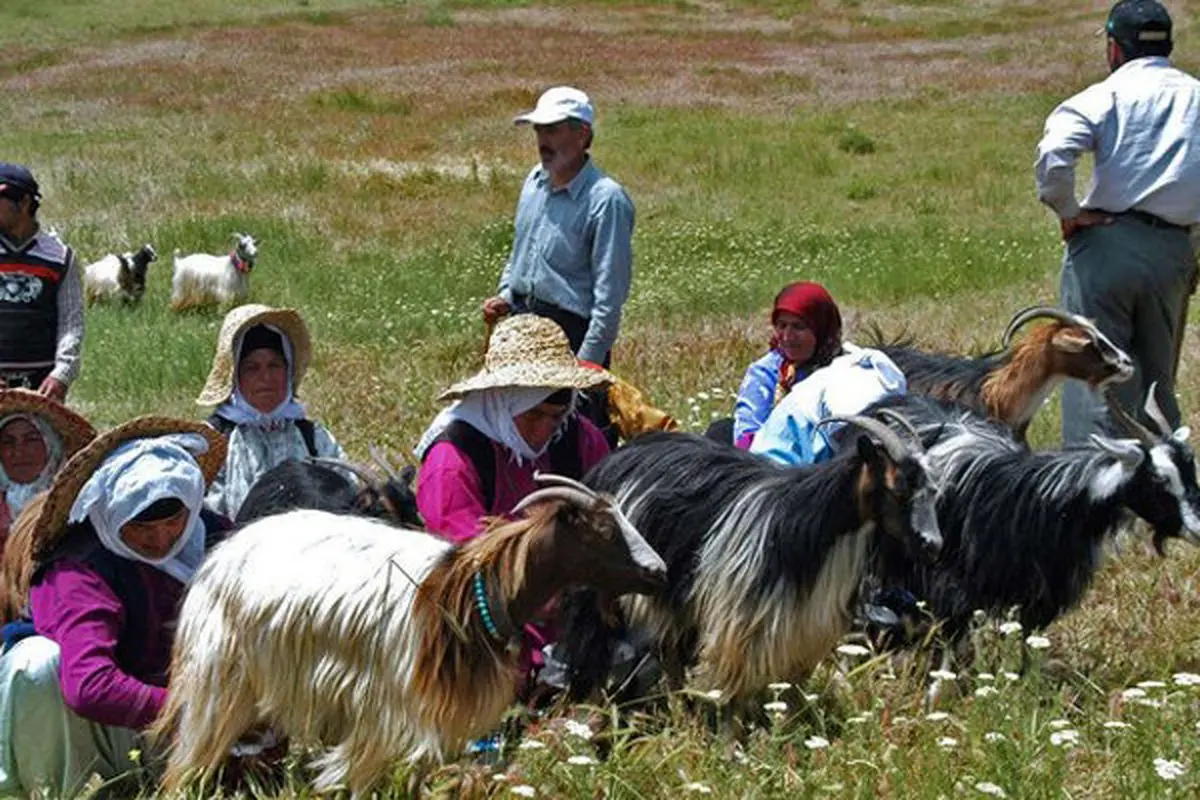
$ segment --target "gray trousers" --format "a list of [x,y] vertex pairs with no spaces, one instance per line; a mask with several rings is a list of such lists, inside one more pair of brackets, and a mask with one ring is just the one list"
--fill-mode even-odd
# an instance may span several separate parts
[[[1137,219],[1125,216],[1106,226],[1096,226],[1079,231],[1067,243],[1061,276],[1061,302],[1065,309],[1092,319],[1100,330],[1132,357],[1136,374],[1127,382],[1114,387],[1116,395],[1126,409],[1139,412],[1139,419],[1156,430],[1141,411],[1149,386],[1157,381],[1156,399],[1171,425],[1178,427],[1181,417],[1175,394],[1175,341],[1182,333],[1184,306],[1197,265],[1186,230],[1157,228]],[[1125,435],[1113,427],[1101,397],[1079,381],[1066,382],[1062,395],[1062,430],[1065,444],[1086,442],[1090,432]]]

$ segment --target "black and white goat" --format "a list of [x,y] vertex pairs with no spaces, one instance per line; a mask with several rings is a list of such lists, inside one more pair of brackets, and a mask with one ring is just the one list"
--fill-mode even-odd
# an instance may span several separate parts
[[[1087,319],[1054,307],[1034,306],[1018,312],[1010,321],[1003,335],[1001,351],[975,357],[932,352],[914,347],[907,341],[883,342],[878,330],[876,346],[890,357],[905,374],[909,394],[925,394],[961,403],[1003,422],[1011,428],[1018,441],[1024,441],[1027,428],[1034,415],[1058,384],[1068,379],[1084,381],[1094,389],[1129,380],[1134,370],[1132,360]],[[1038,319],[1050,319],[1051,323],[1038,328],[1013,345],[1013,336],[1023,325]]]
[[1152,434],[1110,400],[1113,417],[1137,433],[1136,438],[1121,439],[1093,436],[1091,444],[1054,451],[1032,451],[1012,441],[1005,429],[965,408],[915,396],[887,401],[888,407],[915,422],[917,431],[939,437],[927,450],[927,461],[941,488],[936,513],[946,541],[937,564],[922,563],[892,549],[877,562],[883,586],[902,587],[928,604],[929,613],[941,623],[949,654],[966,633],[975,609],[1000,617],[1015,607],[1018,621],[1027,629],[1043,628],[1079,603],[1102,561],[1104,543],[1127,523],[1130,510],[1154,526],[1154,543],[1161,552],[1165,539],[1178,536],[1200,545],[1200,490],[1187,427],[1171,431],[1153,398],[1153,387],[1145,411],[1160,424],[1161,434]]
[[235,525],[240,528],[258,519],[297,509],[309,509],[340,513],[350,513],[379,518],[396,525],[419,528],[424,524],[417,509],[415,494],[412,487],[416,468],[407,466],[398,471],[376,455],[376,460],[388,475],[381,481],[364,467],[342,460],[318,458],[285,461],[263,474],[248,491],[236,516]]
[[[912,551],[936,554],[941,545],[934,507],[935,495],[919,445],[910,446],[878,420],[854,417],[845,419],[866,432],[830,462],[788,468],[690,433],[649,434],[639,437],[598,464],[584,479],[592,488],[615,495],[624,512],[668,563],[667,591],[623,603],[628,625],[651,634],[672,688],[681,688],[687,667],[696,664],[695,683],[738,705],[775,680],[803,681],[849,629],[851,607],[874,545],[883,537],[896,538]],[[616,628],[587,611],[603,605],[580,593],[567,599],[564,647],[575,697],[587,697],[605,679]]]
[[661,589],[666,566],[610,499],[558,476],[540,476],[549,486],[525,498],[514,511],[526,514],[515,521],[494,520],[487,531],[458,548],[422,531],[395,528],[372,519],[305,510],[259,519],[217,547],[197,573],[184,600],[174,646],[167,703],[155,728],[156,737],[174,737],[163,785],[169,793],[193,775],[217,769],[241,734],[265,724],[297,743],[332,746],[317,760],[319,792],[346,785],[355,797],[364,797],[403,758],[415,763],[457,754],[467,739],[494,728],[516,696],[519,641],[523,625],[565,588],[584,585],[615,595]]
[[157,259],[156,251],[148,242],[136,253],[110,254],[84,268],[83,280],[86,302],[91,305],[99,301],[118,300],[131,304],[139,302],[144,293],[149,264]]
[[228,255],[220,256],[205,254],[194,254],[182,257],[177,249],[174,254],[174,266],[172,284],[172,309],[176,311],[207,305],[229,305],[243,302],[249,294],[249,274],[255,265],[258,245],[250,234],[233,233],[235,247]]

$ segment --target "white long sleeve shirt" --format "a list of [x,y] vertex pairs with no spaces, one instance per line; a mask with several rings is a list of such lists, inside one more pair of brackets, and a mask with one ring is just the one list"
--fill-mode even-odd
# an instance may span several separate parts
[[[1146,212],[1178,225],[1193,226],[1200,222],[1200,81],[1170,65],[1166,57],[1143,57],[1123,64],[1102,82],[1093,85],[1060,104],[1047,119],[1042,140],[1038,146],[1035,167],[1038,197],[1062,218],[1076,217],[1081,208],[1121,212],[1133,209]],[[1074,169],[1080,153],[1094,152],[1094,166],[1091,184],[1082,202],[1076,201]]]

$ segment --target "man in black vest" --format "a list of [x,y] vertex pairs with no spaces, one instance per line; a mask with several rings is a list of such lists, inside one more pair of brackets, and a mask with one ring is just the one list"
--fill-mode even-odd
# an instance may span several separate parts
[[28,168],[18,164],[0,162],[0,387],[26,387],[60,401],[64,400],[69,386],[78,374],[84,327],[81,277],[72,252],[55,233],[42,230],[36,217],[41,198],[39,186]]

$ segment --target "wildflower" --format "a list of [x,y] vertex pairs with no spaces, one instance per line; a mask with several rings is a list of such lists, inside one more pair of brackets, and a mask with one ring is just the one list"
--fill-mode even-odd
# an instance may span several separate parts
[[817,750],[826,748],[830,746],[830,742],[823,737],[817,736],[812,736],[805,740],[804,745],[811,750]]
[[785,682],[776,682],[768,685],[769,689],[774,692],[782,692],[792,688],[792,684]]
[[1153,762],[1157,775],[1162,779],[1168,781],[1173,781],[1184,774],[1186,770],[1183,764],[1179,761],[1160,758],[1155,758]]
[[1146,693],[1145,689],[1138,687],[1132,687],[1123,691],[1121,696],[1123,700],[1131,700],[1145,697],[1147,693]]
[[870,650],[862,645],[854,644],[844,644],[837,647],[837,652],[844,655],[851,656],[866,656],[870,654]]
[[1049,648],[1051,644],[1050,640],[1044,636],[1032,635],[1026,638],[1026,643],[1030,648],[1039,650]]
[[948,719],[950,715],[946,712],[937,711],[929,713],[925,716],[925,720],[933,722],[939,722]]
[[1167,686],[1164,682],[1156,680],[1148,680],[1137,683],[1137,687],[1148,690],[1153,689],[1164,688]]
[[132,749],[128,751],[128,757],[131,762],[135,764],[140,763],[140,759],[142,754],[140,749]]
[[690,793],[707,794],[712,794],[712,788],[705,784],[698,782],[691,782],[683,785],[683,791]]
[[930,672],[930,677],[931,677],[937,680],[949,681],[953,681],[957,679],[957,673],[952,671],[939,669]]
[[819,699],[819,695],[812,693],[806,693],[802,696],[804,700],[809,703],[815,703]]
[[1173,678],[1175,684],[1181,686],[1200,686],[1200,675],[1185,672],[1183,673],[1176,673]]
[[974,788],[983,794],[1004,799],[1007,796],[1004,790],[997,784],[985,781],[976,783]]
[[1070,729],[1066,729],[1052,732],[1050,738],[1051,744],[1066,749],[1073,747],[1079,743],[1079,735],[1077,731]]
[[528,739],[523,741],[519,744],[518,749],[523,750],[536,750],[545,749],[548,745],[538,740],[532,739]]
[[502,773],[494,773],[491,777],[494,782],[506,782],[509,778],[508,774]]
[[1069,727],[1070,723],[1067,719],[1056,719],[1050,721],[1048,724],[1051,730],[1060,730]]
[[1019,680],[1020,676],[1014,672],[1007,672],[1001,673],[1005,679],[1011,682],[1015,682]]
[[514,794],[524,797],[532,798],[536,796],[536,789],[529,785],[524,784],[511,787],[510,791]]
[[569,719],[565,721],[564,726],[569,734],[585,740],[590,740],[594,734],[587,724]]
[[1005,735],[999,732],[994,731],[990,731],[984,734],[984,740],[989,743],[999,743],[1005,741],[1006,739]]
[[584,755],[572,755],[567,760],[568,764],[579,766],[589,766],[597,764],[597,760],[590,756]]
[[983,686],[978,688],[974,691],[974,695],[979,698],[985,698],[994,695],[999,694],[999,690],[992,686]]
[[766,711],[774,713],[782,713],[787,711],[788,707],[787,702],[778,701],[766,702],[763,706]]
[[866,714],[860,714],[846,719],[847,724],[862,724],[868,721],[870,715]]
[[1114,720],[1104,722],[1104,728],[1112,730],[1127,729],[1132,727],[1131,725],[1122,721]]
[[952,749],[957,747],[958,743],[957,739],[950,737],[942,737],[937,740],[938,746],[944,749]]
[[987,682],[991,682],[995,680],[995,675],[991,673],[985,672],[981,672],[976,676],[978,680]]
[[1020,622],[1014,621],[1008,621],[1000,625],[999,628],[1000,633],[1005,636],[1010,636],[1019,633],[1024,629]]
[[720,701],[723,696],[723,692],[720,690],[711,690],[705,693],[705,695],[708,699],[715,701]]

